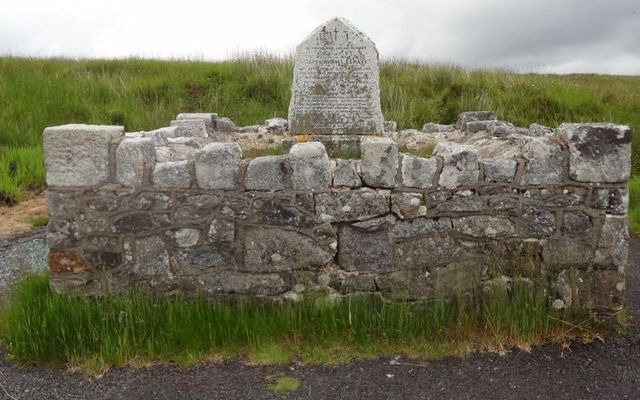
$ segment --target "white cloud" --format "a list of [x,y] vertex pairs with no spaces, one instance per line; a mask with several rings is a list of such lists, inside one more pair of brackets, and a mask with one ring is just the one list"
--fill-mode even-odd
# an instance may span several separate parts
[[56,56],[101,58],[130,57],[223,59],[238,53],[260,50],[281,54],[290,53],[300,41],[319,24],[335,16],[346,17],[375,41],[383,58],[399,57],[483,67],[488,66],[530,71],[579,72],[596,72],[640,75],[640,6],[636,0],[610,0],[605,3],[598,0],[420,0],[274,0],[270,1],[250,0],[219,1],[185,0],[178,2],[137,0],[90,1],[86,0],[24,0],[4,5],[0,17],[0,53],[29,56]]

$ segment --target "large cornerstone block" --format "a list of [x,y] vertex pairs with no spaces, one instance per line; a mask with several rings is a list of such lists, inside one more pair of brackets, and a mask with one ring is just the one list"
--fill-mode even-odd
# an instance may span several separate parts
[[325,148],[323,144],[319,142],[297,143],[290,150],[289,155],[292,171],[292,185],[294,189],[299,190],[328,188],[331,184],[331,165]]
[[238,186],[238,176],[239,164],[242,154],[240,146],[236,143],[210,143],[196,153],[195,162],[196,181],[199,187],[203,189],[223,189],[227,190],[234,189]]
[[362,167],[362,178],[366,185],[373,187],[387,188],[391,188],[395,187],[398,164],[398,147],[397,143],[390,139],[382,139],[378,140],[367,140],[361,143]]
[[109,148],[113,140],[124,135],[124,128],[120,126],[110,126],[71,124],[67,125],[46,128],[43,133],[45,166],[46,170],[46,181],[48,186],[90,186],[99,185],[108,181],[110,177]]
[[558,136],[568,142],[569,150],[569,173],[571,178],[577,181],[590,182],[603,182],[616,183],[628,180],[631,168],[631,148],[632,134],[629,126],[598,123],[596,124],[562,124],[558,131]]

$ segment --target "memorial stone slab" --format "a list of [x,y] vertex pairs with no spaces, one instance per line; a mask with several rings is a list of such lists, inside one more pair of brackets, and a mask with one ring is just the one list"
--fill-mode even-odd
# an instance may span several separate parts
[[378,53],[372,41],[345,19],[335,18],[320,26],[297,47],[291,100],[289,110],[289,131],[294,134],[326,134],[349,135],[382,134],[384,130],[380,102]]

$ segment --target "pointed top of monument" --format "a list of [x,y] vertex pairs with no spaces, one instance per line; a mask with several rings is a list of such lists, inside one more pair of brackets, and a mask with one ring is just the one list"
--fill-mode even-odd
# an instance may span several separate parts
[[320,25],[309,34],[297,47],[298,48],[311,41],[316,37],[325,34],[330,34],[331,32],[344,31],[353,33],[354,38],[358,37],[368,42],[373,47],[378,55],[378,52],[374,42],[364,33],[356,27],[348,20],[342,17],[334,17]]

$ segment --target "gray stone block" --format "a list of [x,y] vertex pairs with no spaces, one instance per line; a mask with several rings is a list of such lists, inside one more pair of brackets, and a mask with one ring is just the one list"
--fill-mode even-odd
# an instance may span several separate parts
[[615,216],[607,215],[603,224],[602,231],[595,255],[595,260],[598,265],[609,266],[616,268],[620,273],[624,273],[628,263],[628,256],[629,234],[627,226],[627,218],[624,216]]
[[172,232],[174,239],[178,247],[182,247],[182,248],[195,246],[198,242],[200,235],[199,230],[190,228],[181,228],[183,229],[178,229]]
[[463,112],[459,114],[455,127],[459,130],[466,130],[468,122],[480,121],[497,120],[495,113],[490,111],[470,111],[468,112]]
[[464,145],[448,142],[440,142],[434,150],[434,154],[443,157],[443,168],[439,180],[439,185],[449,189],[453,189],[462,186],[467,186],[477,184],[479,175],[477,150],[474,146]]
[[394,188],[396,183],[396,176],[398,165],[398,147],[397,143],[390,139],[367,139],[361,143],[362,171],[362,178],[366,186],[377,188]]
[[201,280],[203,285],[203,289],[213,295],[228,294],[263,296],[273,296],[281,294],[290,288],[279,274],[271,273],[260,274],[250,273],[240,273],[233,271],[223,271],[205,276]]
[[494,120],[490,120],[488,121],[472,121],[468,122],[466,128],[467,132],[472,133],[476,133],[481,131],[485,131],[495,137],[505,137],[515,132],[516,132],[517,128],[512,124],[507,122]]
[[592,202],[592,207],[605,210],[609,213],[614,214],[624,214],[627,212],[629,200],[629,193],[627,188],[596,188],[593,193]]
[[195,147],[190,145],[180,144],[168,144],[164,146],[156,146],[155,149],[156,160],[159,162],[180,161],[190,160],[191,161],[195,159],[195,153],[199,150]]
[[555,184],[559,184],[563,182],[565,175],[565,156],[560,146],[555,142],[546,137],[523,137],[519,146],[522,151],[521,156],[527,160],[522,178],[521,184],[528,185]]
[[156,158],[155,147],[151,138],[132,138],[122,140],[118,146],[115,153],[116,169],[116,183],[126,187],[138,187],[143,185],[143,179],[146,171],[150,172],[154,165]]
[[585,182],[606,182],[610,183],[623,182],[629,179],[631,168],[631,150],[632,132],[629,126],[600,123],[595,124],[562,124],[559,128],[557,134],[560,139],[567,141],[569,149],[569,174],[572,180]]
[[135,240],[135,246],[132,270],[133,274],[138,276],[156,279],[169,276],[170,269],[170,259],[165,244],[161,238],[157,236],[152,236]]
[[240,146],[236,143],[210,143],[197,152],[195,158],[195,165],[196,181],[199,187],[203,189],[222,189],[229,190],[237,188],[238,182],[239,163],[242,156],[242,152]]
[[400,220],[393,226],[392,233],[395,238],[410,238],[422,236],[432,235],[448,231],[452,229],[452,222],[450,218],[444,217],[438,218],[419,218],[404,220]]
[[192,180],[191,178],[190,165],[188,161],[173,161],[171,162],[156,163],[153,173],[153,185],[160,188],[187,188],[191,187]]
[[435,133],[448,132],[452,132],[456,129],[454,125],[446,125],[434,123],[425,123],[422,128],[420,132],[427,133]]
[[427,158],[423,158],[407,154],[401,154],[401,164],[402,182],[404,186],[412,188],[426,189],[432,187],[434,178],[437,172],[438,166],[437,160],[435,157]]
[[372,218],[383,215],[389,212],[390,208],[390,192],[387,190],[375,190],[365,188],[354,190],[335,191],[324,193],[315,194],[316,212],[317,217],[324,222],[333,222],[363,220]]
[[499,182],[508,183],[512,182],[515,176],[517,165],[517,161],[510,159],[505,159],[493,158],[491,159],[482,159],[480,160],[483,165],[484,169],[485,180],[491,182]]
[[49,189],[46,193],[46,204],[49,217],[56,217],[69,215],[71,216],[78,212],[78,201],[79,193],[75,192],[59,192]]
[[46,128],[43,133],[44,151],[44,158],[46,173],[46,182],[48,186],[95,186],[110,182],[109,146],[114,140],[124,135],[124,128],[120,126],[110,126],[71,124],[67,125]]
[[469,216],[465,217],[452,219],[454,229],[463,234],[476,237],[486,237],[494,239],[514,236],[516,233],[515,225],[507,217],[493,216]]
[[319,142],[308,142],[306,143],[298,143],[292,146],[289,152],[289,158],[292,170],[292,185],[294,190],[303,190],[326,189],[331,185],[331,168],[329,158],[323,144]]
[[215,218],[210,225],[208,232],[208,236],[209,240],[213,242],[230,243],[234,241],[235,237],[235,224],[233,221],[217,218]]
[[294,231],[278,228],[251,227],[246,231],[244,262],[247,269],[255,272],[280,271],[323,267],[333,260],[333,253],[310,237]]
[[276,134],[282,134],[286,132],[288,128],[288,120],[283,118],[272,118],[265,121],[265,125],[268,132]]
[[214,126],[215,120],[219,118],[217,113],[181,113],[177,115],[176,120],[200,120],[204,121],[207,131],[212,131]]
[[393,250],[386,230],[382,229],[378,230],[360,229],[352,225],[345,225],[340,228],[339,235],[339,245],[340,251],[338,255],[338,263],[340,267],[348,271],[383,271],[390,270],[393,266]]
[[156,146],[162,146],[168,143],[169,138],[176,138],[181,137],[182,131],[178,126],[171,126],[169,127],[164,127],[154,130],[146,132],[142,132],[143,137],[152,139]]
[[225,117],[221,117],[215,120],[215,130],[219,132],[233,132],[236,130],[236,126],[234,122],[229,118]]
[[333,180],[333,187],[341,187],[358,188],[362,186],[361,176],[360,178],[361,170],[361,164],[359,160],[350,160],[338,159],[332,160]]
[[178,136],[187,137],[207,138],[208,134],[206,124],[204,120],[200,119],[183,119],[179,120],[172,120],[170,123],[171,126],[175,126]]
[[244,186],[246,190],[271,191],[277,191],[285,189],[286,162],[287,156],[266,156],[252,159],[249,163],[247,168],[244,180]]
[[427,210],[422,193],[417,193],[395,192],[391,194],[391,209],[400,219],[414,218],[426,215]]

